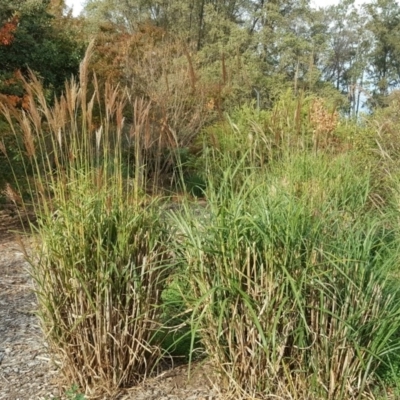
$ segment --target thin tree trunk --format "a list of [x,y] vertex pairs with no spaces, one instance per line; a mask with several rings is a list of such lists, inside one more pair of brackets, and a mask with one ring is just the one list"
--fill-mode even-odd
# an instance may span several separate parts
[[204,14],[205,0],[201,0],[200,8],[199,13],[199,22],[198,33],[197,48],[198,52],[201,48],[201,45],[203,33]]

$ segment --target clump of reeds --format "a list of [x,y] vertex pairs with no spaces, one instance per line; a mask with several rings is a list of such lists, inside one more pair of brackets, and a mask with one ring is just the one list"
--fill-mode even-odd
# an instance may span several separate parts
[[[224,378],[233,398],[352,399],[368,396],[377,380],[375,373],[378,366],[399,345],[397,333],[400,326],[400,295],[398,285],[391,285],[392,273],[396,269],[399,253],[393,227],[368,205],[370,174],[363,166],[358,167],[351,155],[329,160],[311,153],[294,155],[272,165],[268,173],[262,173],[259,168],[242,170],[237,164],[220,171],[217,188],[208,182],[207,205],[202,218],[197,218],[191,207],[187,207],[184,214],[174,216],[180,231],[177,242],[177,250],[181,257],[186,286],[182,296],[193,311],[193,335],[199,334],[207,352]],[[241,186],[234,184],[238,173]]]
[[291,153],[295,154],[301,151],[319,151],[324,153],[337,154],[349,147],[345,140],[335,134],[339,126],[339,113],[333,108],[328,106],[328,102],[301,91],[296,96],[289,90],[282,94],[271,109],[265,109],[261,110],[250,105],[245,105],[230,112],[224,120],[206,128],[201,138],[205,144],[204,157],[199,157],[196,161],[200,171],[207,169],[207,173],[215,176],[219,175],[218,169],[223,162],[242,164],[241,170],[243,171],[247,168],[256,168],[267,169],[282,157]]
[[[118,388],[137,383],[150,373],[160,354],[158,336],[161,295],[168,272],[166,250],[164,244],[166,234],[159,217],[157,200],[146,198],[142,156],[149,104],[142,100],[129,100],[122,89],[107,84],[101,89],[94,78],[90,82],[87,67],[92,50],[91,45],[81,66],[79,83],[73,80],[66,84],[64,94],[50,105],[41,83],[32,75],[30,81],[24,84],[29,100],[29,108],[25,111],[1,107],[20,145],[20,152],[25,164],[31,204],[24,200],[23,207],[32,206],[37,219],[31,226],[36,239],[36,247],[29,259],[38,301],[38,311],[42,328],[54,360],[59,364],[70,382],[76,382],[89,396],[104,392],[111,394]],[[123,148],[133,145],[132,160],[123,160]],[[129,107],[133,119],[127,127],[124,116]]]

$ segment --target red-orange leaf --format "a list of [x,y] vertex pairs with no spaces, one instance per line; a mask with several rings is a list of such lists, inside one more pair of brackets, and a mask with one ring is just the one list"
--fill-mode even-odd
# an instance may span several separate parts
[[0,45],[8,46],[11,45],[14,39],[14,34],[17,29],[19,20],[19,16],[14,16],[0,28]]

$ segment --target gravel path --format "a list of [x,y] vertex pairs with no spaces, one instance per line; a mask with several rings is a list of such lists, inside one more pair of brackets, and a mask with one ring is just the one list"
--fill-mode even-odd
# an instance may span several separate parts
[[36,300],[32,290],[31,281],[26,269],[27,265],[17,242],[13,240],[12,235],[0,235],[0,399],[8,400],[39,399],[51,399],[59,392],[54,379],[57,375],[56,369],[51,365],[36,317],[34,313],[36,309]]

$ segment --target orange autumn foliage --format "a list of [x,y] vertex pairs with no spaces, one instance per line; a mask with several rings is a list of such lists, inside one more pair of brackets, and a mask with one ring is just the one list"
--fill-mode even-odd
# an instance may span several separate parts
[[[13,94],[0,93],[0,101],[4,104],[13,108],[19,108],[24,110],[28,110],[30,106],[29,101],[29,97],[26,93],[20,96]],[[20,84],[22,79],[21,71],[14,71],[14,77],[10,79],[5,80],[3,83],[6,87]]]
[[19,21],[19,16],[15,15],[7,22],[0,28],[0,45],[7,46],[11,45],[14,39],[14,34],[17,29]]
[[20,108],[26,110],[30,109],[29,108],[29,96],[25,93],[22,97],[15,95],[1,95],[1,100],[9,106],[13,107],[14,108]]

